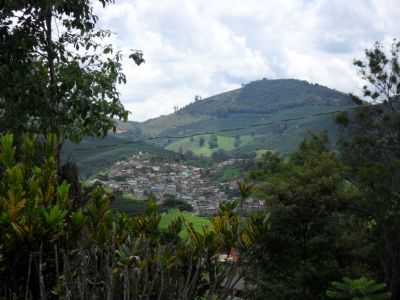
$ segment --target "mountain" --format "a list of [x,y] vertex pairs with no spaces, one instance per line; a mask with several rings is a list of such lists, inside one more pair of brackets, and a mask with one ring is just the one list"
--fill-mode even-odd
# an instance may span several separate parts
[[267,150],[275,150],[286,153],[294,150],[307,134],[315,132],[327,131],[332,140],[336,139],[337,129],[331,112],[347,110],[354,106],[350,96],[335,90],[319,85],[293,79],[283,79],[273,80],[263,79],[246,84],[242,88],[226,92],[189,104],[172,114],[163,116],[141,123],[131,122],[123,123],[119,122],[117,132],[102,140],[86,139],[79,145],[68,144],[65,148],[64,158],[77,161],[84,173],[89,175],[101,168],[105,167],[116,160],[124,158],[130,154],[138,151],[147,152],[166,157],[173,157],[173,152],[185,152],[190,151],[196,155],[210,156],[219,149],[238,154],[260,153]]
[[[336,127],[333,121],[333,114],[325,114],[331,112],[349,109],[353,104],[350,96],[335,90],[316,84],[311,84],[305,81],[290,79],[269,80],[263,79],[246,84],[242,88],[220,94],[192,103],[173,114],[161,117],[139,124],[140,129],[144,136],[165,136],[157,143],[167,149],[175,151],[185,151],[190,150],[197,154],[209,155],[219,148],[240,153],[266,149],[278,150],[282,152],[291,152],[310,131],[315,132],[326,130],[334,140],[336,135]],[[168,136],[181,136],[197,134],[204,132],[216,132],[219,147],[211,150],[206,147],[211,134],[204,135],[205,146],[199,147],[200,137],[181,139],[168,138]],[[260,125],[266,123],[273,123],[266,126]],[[301,118],[297,120],[287,120]],[[243,129],[235,129],[239,127]]]

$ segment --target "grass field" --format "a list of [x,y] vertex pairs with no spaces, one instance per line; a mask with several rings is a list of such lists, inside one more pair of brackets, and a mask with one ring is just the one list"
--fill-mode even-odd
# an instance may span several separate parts
[[232,167],[228,167],[223,170],[223,174],[221,180],[222,181],[228,181],[239,178],[241,175],[241,170],[238,168]]
[[[160,222],[159,226],[161,230],[166,230],[171,222],[179,217],[183,217],[188,223],[192,223],[196,231],[201,231],[204,226],[210,226],[211,223],[209,219],[202,217],[197,216],[189,212],[181,211],[177,209],[172,209],[165,213],[162,213]],[[134,196],[125,193],[114,202],[112,204],[112,208],[122,211],[132,216],[145,213],[146,208],[146,201],[139,200],[135,200]],[[181,237],[186,237],[188,232],[184,229],[181,233]]]
[[[172,151],[177,152],[184,151],[182,152],[191,151],[197,156],[201,156],[210,157],[212,153],[220,149],[224,150],[228,152],[234,150],[235,150],[235,138],[231,136],[217,135],[218,143],[218,148],[210,149],[208,143],[211,135],[205,135],[201,136],[197,136],[192,139],[191,138],[187,138],[180,140],[168,145],[166,149]],[[240,146],[242,146],[251,143],[254,139],[249,135],[245,135],[240,137]],[[204,138],[205,141],[203,146],[200,146],[200,138]]]
[[[161,218],[160,225],[160,229],[167,229],[170,223],[174,220],[179,217],[183,217],[188,223],[192,223],[196,231],[201,231],[205,225],[207,227],[211,225],[211,221],[206,218],[200,217],[188,212],[184,212],[177,210],[171,210],[166,213],[163,213]],[[184,229],[181,233],[181,237],[186,237],[187,233],[186,229]]]

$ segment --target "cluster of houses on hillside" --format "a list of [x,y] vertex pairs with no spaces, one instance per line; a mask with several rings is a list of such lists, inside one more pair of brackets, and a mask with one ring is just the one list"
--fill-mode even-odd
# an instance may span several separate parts
[[236,182],[217,183],[210,180],[213,170],[200,168],[175,162],[157,162],[152,159],[145,153],[140,153],[131,156],[128,160],[116,162],[105,175],[99,176],[97,180],[117,192],[124,192],[133,194],[138,199],[145,199],[153,195],[161,202],[170,196],[183,201],[189,204],[193,207],[195,212],[201,215],[211,215],[215,213],[221,201],[228,201],[228,197],[229,191],[237,190]]

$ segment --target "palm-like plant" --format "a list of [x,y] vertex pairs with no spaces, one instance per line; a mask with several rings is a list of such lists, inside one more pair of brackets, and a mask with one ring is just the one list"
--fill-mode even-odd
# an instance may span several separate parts
[[363,277],[356,279],[351,279],[346,277],[340,282],[333,282],[331,288],[327,291],[327,295],[329,299],[346,300],[386,300],[390,298],[390,293],[386,292],[386,286],[382,283],[378,283],[373,280]]
[[237,183],[240,195],[240,207],[242,210],[244,202],[250,197],[253,191],[254,187],[254,185],[246,182],[244,181],[237,181]]

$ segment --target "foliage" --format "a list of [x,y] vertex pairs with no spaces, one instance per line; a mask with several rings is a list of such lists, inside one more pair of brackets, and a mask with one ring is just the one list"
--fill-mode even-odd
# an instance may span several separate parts
[[[161,230],[166,230],[174,221],[178,219],[182,219],[186,224],[192,224],[193,228],[198,232],[202,232],[206,228],[210,228],[212,222],[208,219],[203,217],[197,216],[190,212],[182,211],[178,209],[172,209],[164,213],[162,213],[160,223],[159,225]],[[182,238],[188,238],[188,230],[184,225],[179,233]]]
[[263,160],[259,162],[257,171],[251,173],[251,177],[256,182],[254,195],[264,199],[270,215],[270,229],[262,234],[259,240],[260,249],[254,257],[255,271],[259,276],[257,294],[260,299],[322,299],[329,282],[342,275],[346,268],[351,266],[346,263],[356,264],[356,260],[349,252],[345,253],[345,245],[342,239],[347,237],[346,223],[341,210],[353,197],[353,193],[345,183],[344,174],[344,168],[333,152],[329,151],[323,137],[315,136],[303,142],[298,151],[288,158],[284,160],[272,153],[266,153]]
[[367,83],[363,87],[364,96],[376,103],[384,103],[393,110],[398,105],[400,89],[400,63],[399,59],[400,49],[400,42],[394,39],[388,55],[382,43],[376,42],[373,48],[365,50],[366,61],[360,60],[355,60],[354,65],[358,68],[361,78]]
[[[126,81],[121,64],[122,54],[105,42],[110,36],[110,32],[96,29],[97,17],[93,12],[92,3],[88,1],[56,0],[44,1],[3,1],[0,12],[0,100],[1,115],[0,124],[2,131],[10,131],[19,135],[28,132],[45,134],[50,133],[57,133],[61,142],[66,138],[77,142],[84,136],[103,136],[115,126],[113,118],[127,119],[127,113],[119,100],[117,85]],[[138,64],[142,63],[141,53],[133,53],[131,56]],[[108,0],[99,0],[104,7],[114,1]]]
[[[25,273],[32,268],[33,258],[36,263],[41,260],[51,245],[55,246],[61,243],[66,243],[67,233],[73,242],[81,225],[78,218],[79,212],[73,212],[72,208],[73,204],[69,196],[69,187],[66,183],[58,184],[54,154],[57,148],[57,139],[53,136],[47,136],[48,143],[40,143],[34,136],[27,136],[22,143],[23,153],[22,157],[17,160],[14,144],[14,137],[10,135],[5,135],[0,138],[0,163],[1,167],[0,198],[0,243],[4,264],[0,276],[0,281],[4,283],[3,287],[16,291],[27,284],[33,288],[32,292],[37,293],[40,282],[34,279],[26,281]],[[55,284],[50,275],[49,284]],[[36,162],[38,156],[40,160]]]
[[375,276],[386,283],[391,293],[393,299],[400,299],[400,276],[397,271],[400,267],[400,263],[398,259],[400,252],[400,243],[398,232],[400,225],[399,171],[400,161],[400,115],[398,93],[400,89],[399,84],[399,78],[400,72],[398,58],[400,51],[399,43],[395,40],[388,56],[379,42],[371,49],[366,51],[366,61],[359,60],[354,63],[359,69],[362,77],[366,82],[364,89],[364,95],[376,105],[366,105],[367,101],[361,101],[362,106],[353,113],[347,115],[347,120],[343,125],[343,136],[340,146],[342,159],[349,167],[346,176],[362,195],[361,200],[354,204],[354,214],[369,224],[370,233],[369,237],[375,252],[375,259],[371,259],[371,265],[375,267]]
[[211,149],[218,148],[218,137],[216,135],[212,135],[209,137],[208,144],[209,148]]
[[386,292],[386,288],[385,284],[381,284],[377,283],[373,280],[363,277],[353,280],[349,278],[345,277],[341,282],[333,282],[331,288],[327,292],[327,296],[331,299],[354,300],[384,300],[390,298],[390,294]]
[[227,160],[231,158],[231,157],[227,152],[222,149],[220,149],[212,153],[211,157],[213,161],[218,162],[226,161]]
[[203,147],[204,146],[205,140],[203,136],[202,135],[199,139],[199,147]]
[[[199,299],[203,297],[223,299],[231,298],[235,292],[235,286],[248,270],[247,253],[251,252],[259,227],[252,221],[242,220],[231,211],[226,210],[211,221],[211,225],[198,230],[188,220],[178,217],[162,229],[160,223],[162,218],[154,202],[149,201],[144,214],[131,217],[110,208],[111,196],[100,187],[91,188],[85,195],[86,199],[77,207],[72,203],[68,184],[58,184],[54,155],[59,141],[51,135],[42,143],[34,136],[24,137],[21,150],[16,149],[12,135],[5,135],[0,138],[0,162],[2,176],[0,182],[0,272],[0,298],[51,299],[56,298],[87,299],[93,297],[97,299],[181,299]],[[219,260],[220,254],[229,253],[233,248],[240,253],[241,260],[231,263]],[[182,240],[180,233],[184,227],[187,233],[186,238]],[[16,152],[22,153],[21,157],[15,157]]]
[[237,184],[240,196],[240,208],[243,208],[243,205],[246,200],[250,197],[254,189],[254,185],[247,182],[241,181],[237,181]]
[[182,200],[179,200],[174,197],[176,196],[170,195],[166,195],[164,200],[161,206],[160,205],[160,209],[164,211],[168,211],[170,209],[177,209],[183,211],[189,211],[189,212],[193,211],[193,206],[188,203]]
[[240,135],[236,135],[235,138],[234,147],[237,148],[241,145],[241,137]]
[[130,216],[141,215],[145,213],[147,205],[147,201],[143,200],[139,200],[135,199],[134,195],[126,193],[113,193],[113,200],[111,204],[111,207],[116,210],[118,210],[125,213]]

